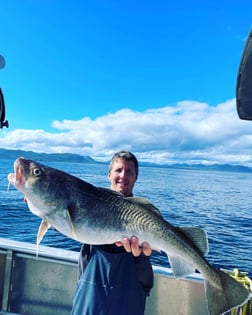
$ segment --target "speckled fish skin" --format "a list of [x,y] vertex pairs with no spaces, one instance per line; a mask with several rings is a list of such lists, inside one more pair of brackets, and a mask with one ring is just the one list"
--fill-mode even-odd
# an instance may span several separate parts
[[183,277],[194,272],[195,268],[201,272],[205,281],[206,299],[209,315],[218,315],[246,302],[249,297],[249,291],[225,273],[212,267],[204,257],[208,250],[206,235],[203,230],[196,228],[181,228],[175,227],[163,219],[158,209],[145,199],[133,197],[125,198],[120,194],[108,189],[96,187],[78,178],[59,170],[19,157],[14,163],[15,174],[8,174],[8,181],[24,195],[29,208],[32,213],[42,218],[38,234],[38,243],[40,242],[50,225],[67,236],[83,243],[94,244],[110,244],[120,240],[125,237],[137,236],[140,241],[147,241],[152,247],[164,251],[168,256],[175,277]]

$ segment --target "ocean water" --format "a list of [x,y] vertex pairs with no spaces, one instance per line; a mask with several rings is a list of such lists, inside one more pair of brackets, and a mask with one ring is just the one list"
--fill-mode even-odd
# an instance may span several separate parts
[[[209,244],[209,252],[206,257],[209,262],[216,267],[232,270],[237,267],[240,271],[248,272],[248,276],[252,278],[252,174],[248,173],[178,169],[151,167],[140,167],[140,174],[134,190],[135,195],[146,197],[159,208],[165,219],[175,226],[191,226],[203,228],[207,232]],[[13,160],[0,160],[0,237],[27,242],[35,244],[37,231],[41,220],[32,214],[24,202],[22,194],[12,186],[8,188],[7,175],[13,171]],[[107,178],[107,165],[51,162],[47,165],[63,170],[98,186],[109,187],[109,182]],[[44,238],[41,244],[49,246],[79,251],[80,244],[66,237],[51,228]],[[154,253],[151,257],[152,264],[161,266],[169,266],[167,258],[165,254]]]

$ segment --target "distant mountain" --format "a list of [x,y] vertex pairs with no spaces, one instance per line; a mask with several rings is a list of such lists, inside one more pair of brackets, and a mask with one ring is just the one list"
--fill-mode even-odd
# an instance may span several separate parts
[[44,162],[49,162],[53,161],[57,162],[61,162],[68,161],[66,162],[85,163],[100,163],[88,156],[82,156],[77,154],[65,153],[54,153],[50,154],[46,153],[38,153],[31,151],[15,150],[11,150],[1,149],[0,147],[0,159],[12,159],[14,160],[19,157],[23,157],[29,159]]
[[203,170],[222,171],[241,172],[252,172],[252,168],[241,165],[222,164],[214,164],[210,165],[200,164],[191,164],[193,165],[185,164],[173,164],[168,167],[172,168],[189,169],[194,169],[198,170],[202,169]]
[[[14,160],[21,156],[28,159],[44,162],[53,162],[51,161],[60,162],[87,163],[98,164],[108,164],[110,161],[104,162],[99,162],[95,160],[89,156],[82,156],[77,154],[65,153],[50,153],[52,154],[44,153],[37,153],[32,151],[14,150],[8,150],[0,148],[0,159],[10,159]],[[203,164],[188,164],[184,163],[168,164],[161,164],[163,165],[152,163],[139,161],[140,166],[151,167],[157,167],[179,169],[186,169],[218,171],[243,172],[247,172],[252,173],[252,168],[240,165],[220,164],[207,165]]]
[[175,169],[181,169],[202,170],[218,171],[241,172],[247,172],[252,173],[252,168],[241,165],[221,164],[214,164],[210,165],[200,164],[188,164],[184,163],[166,164],[161,164],[163,165],[153,163],[145,162],[140,162],[139,164],[140,166],[151,167],[157,167]]

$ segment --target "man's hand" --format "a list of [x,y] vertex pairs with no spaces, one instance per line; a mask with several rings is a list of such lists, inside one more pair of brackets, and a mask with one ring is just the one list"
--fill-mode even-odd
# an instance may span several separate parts
[[138,256],[142,253],[147,256],[150,256],[152,252],[152,250],[149,244],[150,243],[144,242],[140,245],[139,244],[138,238],[135,236],[133,236],[129,239],[125,237],[122,241],[115,242],[116,246],[120,247],[123,246],[126,251],[126,252],[130,253],[131,252],[134,256]]

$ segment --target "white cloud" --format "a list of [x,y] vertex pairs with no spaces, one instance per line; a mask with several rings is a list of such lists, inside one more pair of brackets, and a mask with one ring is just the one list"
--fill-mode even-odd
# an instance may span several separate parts
[[77,121],[69,120],[53,121],[52,125],[56,131],[52,133],[41,130],[25,130],[3,131],[0,138],[0,147],[8,149],[19,149],[50,153],[55,152],[68,152],[86,155],[102,160],[108,160],[115,151],[123,148],[133,151],[140,160],[161,163],[195,162],[214,163],[228,163],[252,165],[252,122],[240,120],[236,112],[235,98],[215,106],[193,101],[185,101],[179,102],[174,106],[170,106],[138,112],[130,109],[123,109],[111,114],[93,119],[86,117]]

